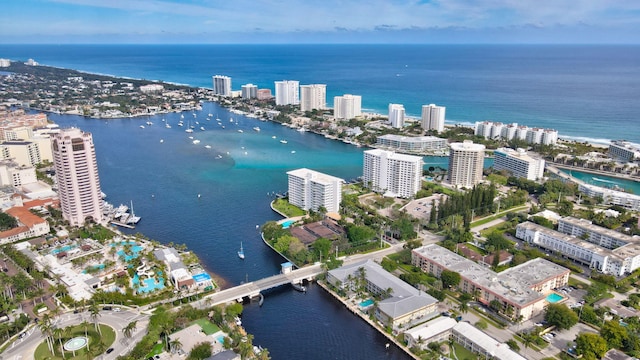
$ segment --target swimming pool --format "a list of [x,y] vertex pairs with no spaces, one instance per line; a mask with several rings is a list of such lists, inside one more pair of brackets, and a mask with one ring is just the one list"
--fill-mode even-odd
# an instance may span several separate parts
[[67,245],[57,249],[55,249],[51,251],[51,254],[56,255],[59,253],[64,252],[66,252],[75,248],[76,248],[76,245]]
[[360,307],[365,308],[369,306],[373,305],[374,302],[373,299],[368,299],[364,301],[362,301],[359,305]]
[[219,343],[223,345],[224,344],[224,340],[225,336],[223,335],[219,335],[216,339],[218,342]]
[[283,229],[287,229],[288,228],[293,224],[296,222],[293,220],[288,220],[284,222],[281,225]]
[[121,257],[124,258],[125,262],[128,262],[133,259],[138,257],[139,256],[139,252],[143,249],[143,247],[139,245],[135,245],[131,247],[131,250],[132,254],[126,256],[124,250],[120,250],[116,253]]
[[564,299],[564,297],[554,292],[551,292],[546,298],[547,302],[552,303],[556,303]]
[[146,278],[141,283],[137,273],[133,276],[132,282],[136,291],[143,293],[147,293],[163,289],[165,287],[163,278],[158,278],[157,283],[154,278]]

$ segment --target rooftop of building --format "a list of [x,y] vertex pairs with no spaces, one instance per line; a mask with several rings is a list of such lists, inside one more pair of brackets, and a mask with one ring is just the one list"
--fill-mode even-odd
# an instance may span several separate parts
[[528,162],[538,161],[539,159],[530,156],[525,149],[523,149],[519,148],[515,150],[510,148],[506,148],[502,147],[504,148],[499,148],[494,151],[494,154],[500,154],[500,153],[508,155],[510,157],[519,159]]
[[475,152],[483,151],[485,150],[485,146],[481,144],[473,143],[472,141],[466,140],[463,142],[455,142],[450,144],[450,148],[455,151],[477,151]]
[[365,154],[371,154],[376,156],[380,156],[385,155],[389,159],[396,160],[413,162],[422,161],[422,157],[418,156],[403,154],[397,153],[390,151],[379,149],[373,149],[364,151]]
[[442,141],[447,141],[447,139],[441,138],[434,136],[408,136],[392,134],[385,134],[376,138],[381,139],[385,139],[406,142],[421,142]]
[[36,225],[41,224],[47,221],[34,214],[30,212],[28,208],[24,207],[13,207],[5,211],[5,212],[15,218],[21,223],[28,227],[28,228],[32,228]]
[[493,271],[472,261],[452,252],[445,248],[437,245],[433,244],[413,249],[414,253],[431,260],[448,270],[457,272],[464,278],[499,296],[504,298],[515,304],[523,306],[545,297],[543,294],[533,290],[532,287],[548,279],[559,276],[569,272],[569,270],[543,259],[535,259],[499,273]]
[[636,235],[632,236],[621,233],[614,230],[595,225],[589,220],[583,219],[568,216],[559,220],[560,223],[564,222],[572,225],[584,228],[592,232],[626,242],[640,242],[640,236]]
[[616,190],[589,184],[579,184],[579,189],[582,188],[588,189],[588,190],[601,193],[606,196],[623,198],[632,199],[640,199],[640,195],[630,193]]
[[336,182],[336,181],[341,182],[345,182],[345,180],[341,178],[336,177],[306,168],[301,168],[293,170],[287,172],[287,175],[291,175],[302,178],[309,178],[315,182],[319,183],[328,184]]

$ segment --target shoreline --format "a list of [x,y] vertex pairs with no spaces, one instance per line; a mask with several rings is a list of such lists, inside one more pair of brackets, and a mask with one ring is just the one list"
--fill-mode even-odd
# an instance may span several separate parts
[[572,170],[580,172],[585,173],[596,175],[606,176],[618,179],[636,182],[636,183],[640,183],[640,177],[608,172],[585,168],[568,165],[553,163],[549,163],[553,166],[559,169],[564,170]]
[[[141,78],[126,76],[121,76],[110,74],[73,69],[57,66],[43,64],[39,64],[38,66],[61,70],[73,71],[84,74],[109,78],[119,80],[125,80],[143,82],[151,84],[164,84],[191,90],[212,92],[214,90],[209,88],[185,83],[172,82],[163,80],[152,80]],[[562,135],[560,131],[558,137],[559,142],[561,141],[577,143],[586,143],[600,147],[606,147],[613,139],[609,139],[586,137],[580,134],[572,135]],[[445,119],[444,127],[462,127],[473,128],[476,121],[466,120]],[[159,113],[135,114],[123,117],[99,117],[85,116],[81,114],[69,114],[70,115],[76,115],[98,119],[111,119],[130,118],[156,115]],[[387,116],[378,111],[385,111],[372,108],[367,108],[361,114],[366,117],[374,117]],[[407,114],[407,118],[409,122],[420,122],[420,115]],[[222,106],[219,97],[216,101],[211,97],[207,97],[206,101],[214,102]],[[63,113],[35,108],[30,108],[39,111],[61,114],[67,114],[69,113]],[[197,109],[185,109],[187,110],[167,111],[166,113],[189,111],[193,111]],[[12,62],[22,62],[22,60],[12,60]],[[535,124],[530,127],[538,127]]]

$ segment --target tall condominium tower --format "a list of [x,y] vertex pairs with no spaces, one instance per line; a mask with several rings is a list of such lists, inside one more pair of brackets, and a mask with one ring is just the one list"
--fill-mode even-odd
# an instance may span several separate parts
[[246,84],[241,86],[241,91],[242,99],[254,99],[258,97],[258,88],[256,85],[252,84]]
[[435,130],[439,133],[444,130],[445,112],[446,108],[442,106],[436,106],[434,103],[429,105],[423,105],[422,110],[421,125],[423,129],[427,131],[431,130]]
[[289,80],[284,80],[282,81],[275,81],[275,91],[276,105],[298,105],[300,101],[299,100],[299,81]]
[[338,96],[334,97],[334,117],[337,119],[351,119],[361,115],[361,96],[357,95],[346,94],[342,96]]
[[364,151],[363,176],[363,182],[365,186],[375,191],[386,193],[392,196],[407,198],[414,196],[421,189],[421,181],[423,162],[422,157],[418,156],[406,155],[378,149]]
[[389,122],[393,128],[403,128],[404,124],[405,110],[403,105],[390,103],[388,109],[389,107],[388,116]]
[[481,144],[475,144],[468,139],[461,143],[450,143],[450,150],[448,174],[449,181],[452,185],[462,187],[472,187],[482,180],[485,149],[485,146]]
[[231,78],[227,76],[215,75],[213,78],[213,84],[214,94],[229,97],[227,96],[231,96],[232,87],[231,86]]
[[544,170],[545,160],[540,158],[534,158],[528,155],[525,149],[520,149],[515,150],[508,148],[499,148],[494,151],[494,169],[499,171],[504,170],[509,172],[514,176],[520,178],[525,178],[528,180],[537,180],[542,178]]
[[287,172],[288,178],[288,191],[290,203],[305,210],[312,210],[317,211],[320,207],[324,207],[327,212],[339,212],[339,208],[341,201],[341,195],[343,179],[332,176],[305,168],[301,168]]
[[316,109],[326,109],[326,84],[311,84],[309,85],[300,85],[300,105],[301,111],[310,111]]
[[62,130],[53,136],[52,146],[60,203],[63,216],[71,225],[78,226],[84,224],[85,220],[91,218],[95,221],[100,221],[102,217],[102,201],[100,184],[94,146],[91,134],[83,132],[76,128]]

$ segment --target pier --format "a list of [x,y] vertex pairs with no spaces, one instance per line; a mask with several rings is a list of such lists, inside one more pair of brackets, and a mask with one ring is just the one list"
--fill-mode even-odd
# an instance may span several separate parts
[[109,222],[113,225],[114,225],[130,229],[135,229],[135,226],[133,225],[127,224],[120,222],[114,221]]

